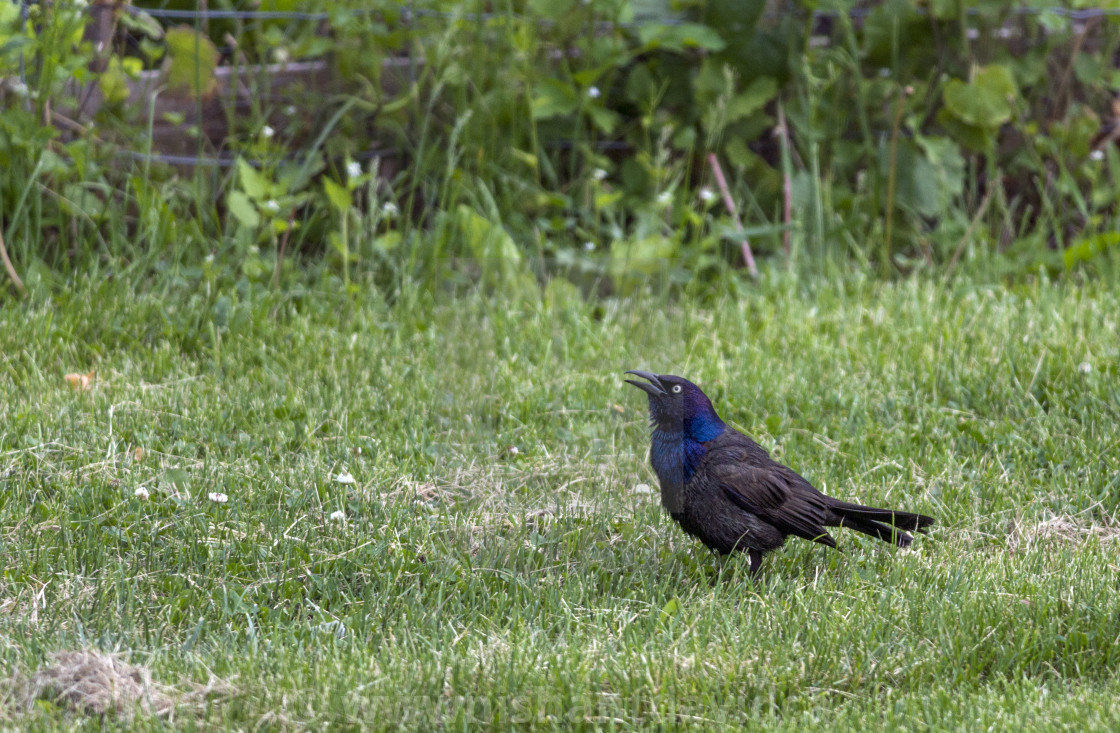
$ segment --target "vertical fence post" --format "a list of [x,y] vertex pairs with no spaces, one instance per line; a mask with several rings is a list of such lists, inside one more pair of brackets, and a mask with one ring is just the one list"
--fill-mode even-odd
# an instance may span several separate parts
[[108,66],[115,26],[117,7],[112,4],[95,3],[90,5],[86,8],[87,20],[82,40],[89,42],[94,50],[94,55],[87,68],[94,72],[103,72]]

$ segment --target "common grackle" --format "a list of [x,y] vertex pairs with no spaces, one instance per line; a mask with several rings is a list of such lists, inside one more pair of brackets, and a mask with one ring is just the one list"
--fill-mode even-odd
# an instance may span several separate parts
[[836,543],[825,527],[847,527],[901,547],[909,546],[913,538],[903,530],[923,531],[935,521],[930,516],[847,503],[822,494],[795,471],[771,459],[767,451],[745,435],[724,424],[701,388],[681,377],[634,370],[626,371],[648,381],[625,380],[648,394],[652,434],[650,460],[660,482],[661,503],[684,530],[720,554],[749,551],[751,574],[757,573],[764,553],[779,547],[790,534],[836,548]]

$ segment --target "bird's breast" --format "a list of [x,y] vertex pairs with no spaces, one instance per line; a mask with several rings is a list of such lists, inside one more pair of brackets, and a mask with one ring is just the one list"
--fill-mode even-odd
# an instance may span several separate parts
[[659,479],[662,503],[671,512],[680,511],[683,507],[683,497],[684,487],[694,475],[706,453],[706,449],[702,444],[687,438],[684,434],[655,430],[652,438],[651,451],[651,464]]

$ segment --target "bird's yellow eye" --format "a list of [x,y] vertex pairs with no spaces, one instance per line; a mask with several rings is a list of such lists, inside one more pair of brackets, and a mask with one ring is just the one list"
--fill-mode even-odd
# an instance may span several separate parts
[[680,393],[682,389],[681,385],[676,385],[672,387],[672,392],[675,393]]

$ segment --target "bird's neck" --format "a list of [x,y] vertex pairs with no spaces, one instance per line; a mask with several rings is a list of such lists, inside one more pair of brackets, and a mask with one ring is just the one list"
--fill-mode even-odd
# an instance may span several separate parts
[[726,426],[714,410],[710,409],[683,420],[684,435],[697,443],[704,443],[713,440],[723,433]]
[[654,429],[651,442],[651,464],[659,479],[663,492],[681,487],[691,479],[707,451],[703,443],[718,436],[718,432],[707,438],[708,432],[699,436],[686,430],[672,430],[658,427]]

